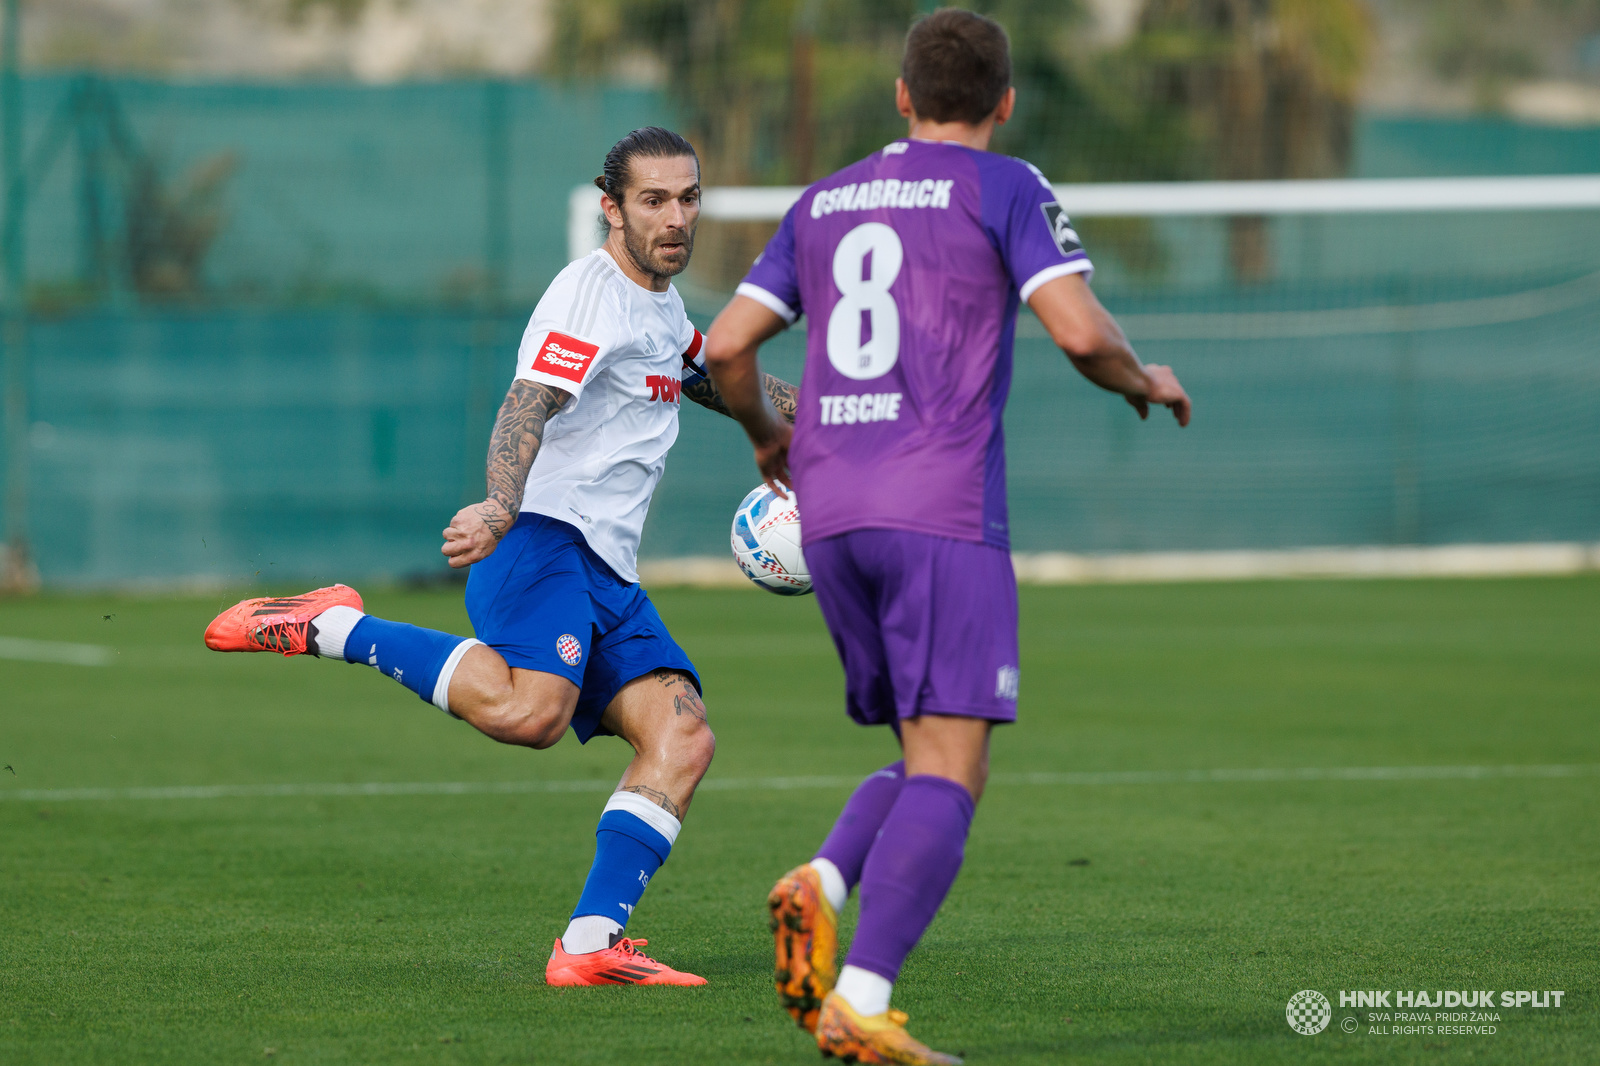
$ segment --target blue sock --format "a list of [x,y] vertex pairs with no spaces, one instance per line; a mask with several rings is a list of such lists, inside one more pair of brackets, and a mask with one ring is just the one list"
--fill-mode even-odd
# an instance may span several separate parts
[[617,792],[609,801],[599,821],[595,859],[572,917],[601,916],[624,928],[650,880],[667,858],[680,826],[679,820],[657,805],[635,793]]
[[423,699],[449,712],[447,699],[449,676],[467,648],[480,642],[473,639],[364,615],[345,638],[343,650],[346,662],[368,664],[397,681]]

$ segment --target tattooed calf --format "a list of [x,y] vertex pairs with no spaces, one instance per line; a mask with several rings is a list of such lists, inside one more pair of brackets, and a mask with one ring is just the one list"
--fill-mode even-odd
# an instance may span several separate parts
[[623,786],[617,791],[635,793],[655,803],[674,817],[682,820],[682,811],[664,792],[641,785]]

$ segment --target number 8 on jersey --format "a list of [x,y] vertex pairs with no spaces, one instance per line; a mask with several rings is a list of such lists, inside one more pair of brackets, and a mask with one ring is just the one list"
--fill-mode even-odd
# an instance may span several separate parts
[[846,377],[857,380],[873,379],[889,372],[898,361],[900,333],[899,309],[889,290],[901,271],[904,249],[897,231],[882,222],[868,222],[851,229],[839,242],[832,260],[832,277],[842,297],[834,307],[828,321],[827,350],[831,365]]

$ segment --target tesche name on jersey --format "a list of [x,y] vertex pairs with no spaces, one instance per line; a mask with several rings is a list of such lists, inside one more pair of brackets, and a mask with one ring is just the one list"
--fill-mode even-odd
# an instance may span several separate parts
[[901,392],[889,393],[821,396],[821,422],[825,425],[850,424],[898,420],[902,396]]
[[813,219],[838,211],[886,208],[948,208],[954,180],[923,179],[919,181],[906,181],[890,178],[848,185],[817,193],[812,200],[810,214]]

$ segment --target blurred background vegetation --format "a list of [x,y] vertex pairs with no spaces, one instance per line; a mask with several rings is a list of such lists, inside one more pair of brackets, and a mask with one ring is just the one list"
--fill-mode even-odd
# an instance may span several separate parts
[[[1014,150],[1029,149],[1061,177],[1265,173],[1338,170],[1341,116],[1353,105],[1386,112],[1505,115],[1537,121],[1600,121],[1600,0],[974,0],[974,6],[1003,20],[1014,36],[1019,84],[1035,101],[1013,133]],[[862,97],[894,75],[900,39],[910,18],[934,5],[919,0],[24,0],[24,59],[30,70],[85,70],[212,79],[347,79],[381,83],[422,78],[555,76],[651,86],[670,93],[715,146],[710,152],[742,180],[793,180],[795,166],[830,167],[859,154],[884,135],[858,107]],[[1059,134],[1066,127],[1097,141],[1106,130],[1121,147],[1108,158],[1068,150]],[[822,138],[772,149],[773,130],[808,116]],[[1294,145],[1262,134],[1287,118],[1311,117],[1310,135]],[[795,115],[796,95],[809,97],[810,112]]]
[[[19,183],[26,209],[10,213],[5,319],[4,503],[9,572],[84,585],[205,575],[248,584],[323,560],[340,576],[438,574],[438,516],[482,495],[482,446],[530,308],[568,259],[568,209],[616,138],[645,123],[676,124],[700,146],[708,185],[813,180],[904,133],[890,95],[905,29],[927,0],[22,0]],[[1024,549],[1143,550],[1595,538],[1594,343],[1600,299],[1600,212],[1488,212],[1454,215],[1080,218],[1101,294],[1152,360],[1181,362],[1208,410],[1206,425],[1181,436],[1135,432],[1120,406],[1086,390],[1057,398],[1059,360],[1024,320],[1009,433],[1016,445],[1010,479],[1017,544]],[[1020,104],[995,147],[1031,160],[1056,182],[1600,173],[1600,0],[970,0],[1010,29]],[[725,507],[748,487],[748,458],[734,426],[687,417],[645,541],[659,556],[722,550]],[[776,223],[706,223],[679,289],[698,325],[707,325]],[[1409,307],[1468,305],[1497,328],[1414,326]],[[789,333],[765,352],[779,373],[799,373],[799,335]],[[239,440],[316,440],[299,462]],[[1306,334],[1326,321],[1366,323],[1353,333]],[[1513,322],[1505,307],[1550,307],[1567,309]]]
[[[658,100],[655,117],[683,126],[700,148],[709,181],[719,184],[808,182],[865,154],[903,130],[889,95],[906,26],[933,5],[924,0],[22,0],[24,69],[35,76],[68,71],[187,84],[391,85],[492,79],[551,86],[623,88]],[[973,7],[999,18],[1011,31],[1020,108],[995,147],[1031,160],[1057,181],[1307,178],[1350,175],[1361,116],[1494,117],[1561,128],[1600,125],[1600,0],[973,0]],[[241,150],[228,145],[180,161],[160,143],[141,149],[119,113],[115,92],[78,89],[78,168],[104,177],[106,208],[79,226],[82,264],[73,276],[35,286],[46,301],[65,306],[106,290],[109,271],[142,300],[193,299],[218,292],[206,259],[231,221]],[[1160,276],[1167,249],[1137,220],[1100,220],[1087,224],[1095,243],[1137,275]],[[737,276],[766,235],[762,225],[728,225],[708,230],[698,271],[715,288]],[[1229,221],[1228,256],[1236,279],[1265,280],[1274,269],[1264,222],[1246,216]],[[321,234],[303,248],[300,292],[374,290],[371,279],[328,279],[312,245],[338,246],[345,238]],[[445,301],[481,297],[496,267],[462,263],[432,285]],[[81,131],[98,124],[111,133],[87,140]],[[87,100],[104,116],[83,119]]]

